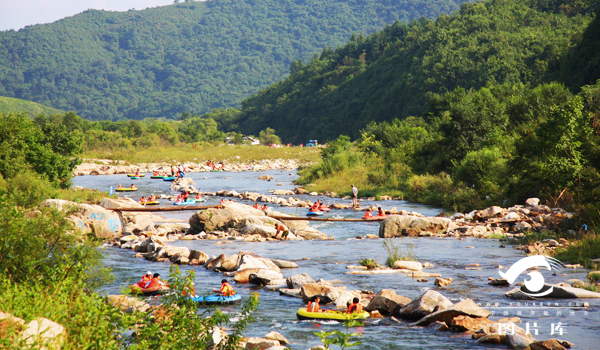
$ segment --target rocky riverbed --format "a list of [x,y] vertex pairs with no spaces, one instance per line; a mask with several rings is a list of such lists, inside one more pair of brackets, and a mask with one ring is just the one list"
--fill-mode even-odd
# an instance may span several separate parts
[[[397,213],[380,222],[344,223],[305,222],[308,227],[323,233],[323,238],[280,241],[263,228],[255,233],[243,228],[253,225],[269,227],[268,214],[303,215],[305,206],[288,206],[276,202],[277,198],[308,203],[318,199],[330,201],[340,206],[327,215],[331,217],[359,217],[363,214],[347,207],[348,201],[308,193],[298,194],[290,184],[294,177],[284,173],[270,172],[271,182],[257,179],[243,190],[235,174],[210,174],[209,179],[193,178],[207,195],[207,204],[217,205],[224,198],[223,208],[208,209],[221,218],[211,223],[210,215],[190,213],[174,216],[185,222],[169,223],[170,229],[154,233],[165,221],[145,213],[124,213],[124,230],[107,249],[108,262],[119,276],[119,281],[107,291],[117,293],[127,278],[134,278],[149,269],[166,274],[171,263],[179,263],[182,270],[193,269],[197,271],[197,289],[207,284],[216,285],[222,277],[238,281],[234,286],[240,294],[246,295],[260,287],[262,303],[257,315],[258,323],[247,332],[255,338],[247,344],[247,348],[278,346],[269,334],[275,330],[289,339],[291,349],[308,349],[320,343],[312,333],[320,328],[339,329],[335,324],[316,322],[297,322],[294,311],[306,303],[302,300],[316,293],[330,300],[328,307],[344,306],[349,297],[357,296],[375,317],[366,323],[363,333],[364,349],[389,349],[397,346],[413,348],[445,348],[508,347],[516,341],[533,341],[528,337],[509,340],[494,331],[508,323],[524,329],[535,322],[542,328],[561,321],[569,324],[569,333],[557,338],[573,341],[579,348],[590,348],[583,334],[600,332],[595,299],[585,299],[592,305],[567,308],[580,316],[571,317],[518,315],[510,309],[505,295],[511,290],[500,280],[498,273],[526,255],[525,251],[500,248],[496,240],[478,239],[503,230],[502,236],[510,237],[524,235],[515,226],[520,222],[528,222],[534,230],[570,216],[566,212],[530,203],[509,208],[487,208],[481,211],[439,218],[440,209],[414,206],[395,200],[374,202],[364,198],[361,209],[382,204],[388,213],[397,206]],[[382,243],[387,234],[398,245],[414,245],[419,261],[414,264],[400,262],[392,268],[384,267]],[[433,304],[429,312],[407,318],[400,315],[400,310],[429,297],[434,291],[452,303]],[[571,268],[554,276],[546,276],[546,282],[555,286],[573,279],[585,280],[585,269]],[[258,193],[269,207],[266,212],[249,210],[255,200],[248,193]],[[454,306],[458,309],[434,316],[429,328],[415,325],[418,320]],[[237,186],[224,190],[211,184],[210,175]],[[370,270],[357,262],[366,258],[376,259],[380,265]],[[463,314],[455,313],[470,305],[469,298],[478,306],[475,313]],[[552,339],[549,333],[540,331],[537,340]],[[153,225],[144,226],[143,215],[152,218]],[[546,249],[552,249],[554,242],[539,242]],[[482,230],[456,229],[463,227],[471,228],[485,226],[485,234]],[[234,307],[224,307],[224,312],[237,313]],[[482,342],[499,342],[505,345],[481,345]],[[274,194],[276,190],[293,191],[285,194]],[[195,215],[196,231],[192,230],[192,219]],[[556,242],[560,245],[569,244],[568,240]]]

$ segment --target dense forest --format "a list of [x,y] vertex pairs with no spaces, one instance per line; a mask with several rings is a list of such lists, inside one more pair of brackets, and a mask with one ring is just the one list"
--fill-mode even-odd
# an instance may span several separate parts
[[600,2],[596,0],[586,1],[530,1],[492,0],[465,4],[453,14],[440,16],[434,20],[419,19],[408,23],[397,22],[369,36],[353,35],[346,45],[333,49],[326,48],[307,62],[298,59],[291,64],[288,78],[243,101],[240,110],[209,114],[222,125],[253,133],[268,126],[275,129],[285,142],[306,142],[308,138],[324,140],[336,138],[340,134],[350,135],[354,140],[360,136],[360,130],[372,121],[386,121],[421,115],[426,112],[430,95],[450,92],[460,87],[465,89],[485,87],[487,83],[536,85],[563,79],[576,93],[582,85],[592,83],[600,77],[598,57],[598,35],[597,22],[583,33]]
[[0,32],[0,95],[33,101],[62,110],[71,110],[88,119],[141,119],[149,117],[172,117],[185,111],[202,114],[214,109],[238,106],[243,99],[285,76],[293,60],[310,58],[317,51],[344,43],[353,32],[371,33],[396,20],[405,21],[424,16],[429,18],[456,10],[463,0],[214,0],[198,2],[188,2],[140,11],[114,12],[91,10],[50,24],[31,26],[18,31]]

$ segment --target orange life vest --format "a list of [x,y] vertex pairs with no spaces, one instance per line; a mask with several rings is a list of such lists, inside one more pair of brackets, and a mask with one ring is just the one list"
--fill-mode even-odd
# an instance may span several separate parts
[[223,283],[220,290],[223,296],[232,296],[236,294],[236,293],[231,285],[227,282],[226,282],[224,283]]
[[151,279],[149,285],[145,288],[149,288],[158,287],[162,285],[162,284],[159,277],[155,278],[153,278]]
[[363,308],[361,304],[360,303],[356,303],[349,306],[347,313],[354,313],[352,312],[361,313],[363,310]]
[[146,275],[144,275],[141,280],[137,282],[137,285],[142,288],[146,285],[151,278]]
[[307,311],[310,312],[319,312],[320,308],[319,303],[315,302],[309,301],[307,307]]
[[363,218],[364,219],[370,218],[372,217],[371,212],[370,210],[367,210],[364,215]]

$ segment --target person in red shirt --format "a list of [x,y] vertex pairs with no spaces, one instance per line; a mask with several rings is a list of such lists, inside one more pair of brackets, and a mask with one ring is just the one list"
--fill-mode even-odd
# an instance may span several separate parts
[[369,219],[373,218],[373,217],[370,210],[367,210],[362,218],[363,219]]
[[383,211],[381,207],[379,207],[378,210],[378,215],[376,216],[380,217],[384,217],[385,219],[386,215],[384,211]]
[[361,313],[363,311],[363,307],[362,306],[359,302],[359,298],[357,297],[356,296],[353,300],[353,302],[349,307],[347,311],[348,314],[351,314],[355,312],[357,313]]
[[164,286],[165,284],[164,282],[160,280],[160,274],[156,273],[155,273],[150,281],[148,281],[144,288],[152,288]]
[[137,282],[137,285],[142,288],[151,280],[152,276],[152,275],[151,271],[148,271],[141,279],[141,280]]

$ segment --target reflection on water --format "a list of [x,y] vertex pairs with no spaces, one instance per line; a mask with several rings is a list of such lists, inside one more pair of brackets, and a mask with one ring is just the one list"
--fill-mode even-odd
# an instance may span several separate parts
[[[592,306],[586,316],[580,309],[571,314],[572,308],[508,308],[511,301],[502,295],[510,289],[488,286],[488,277],[499,278],[497,265],[509,266],[524,256],[522,252],[509,248],[499,248],[498,240],[439,238],[397,238],[392,241],[403,249],[411,244],[420,262],[428,261],[436,266],[426,271],[441,273],[445,277],[452,277],[454,282],[439,291],[454,302],[468,298],[483,303],[498,303],[502,308],[489,308],[496,313],[492,318],[519,316],[523,322],[537,323],[539,333],[537,339],[559,338],[574,342],[577,349],[597,349],[596,339],[600,336],[599,300],[587,300]],[[384,288],[394,289],[397,293],[412,298],[433,287],[433,278],[424,284],[401,274],[377,275],[347,275],[346,266],[369,257],[383,264],[387,256],[381,240],[356,239],[357,235],[378,234],[379,223],[362,223],[318,222],[310,225],[335,237],[336,241],[294,241],[256,243],[231,241],[180,241],[171,244],[202,250],[209,255],[232,254],[248,250],[270,258],[294,260],[301,268],[282,270],[285,277],[305,272],[315,279],[340,280],[350,289],[378,291]],[[371,320],[358,330],[363,335],[361,349],[467,349],[506,348],[503,346],[477,345],[469,336],[408,327],[406,323],[398,323],[388,319]],[[250,336],[262,336],[272,330],[278,330],[292,342],[291,349],[306,349],[321,343],[313,333],[323,330],[343,329],[339,323],[298,321],[294,312],[304,305],[300,299],[280,296],[278,292],[260,291],[261,303],[256,314],[257,322],[246,332]],[[293,188],[292,181],[297,178],[294,172],[274,170],[260,173],[249,172],[233,173],[190,173],[200,190],[209,192],[221,190],[254,191],[266,194],[269,190]],[[117,280],[105,288],[106,293],[119,293],[122,287],[137,280],[147,269],[168,277],[169,264],[148,262],[134,257],[131,251],[108,247],[105,251],[107,265],[112,267]],[[132,182],[123,175],[75,177],[73,185],[106,190],[120,183],[127,186]],[[172,193],[168,189],[169,183],[147,177],[135,182],[140,189],[136,194],[124,194],[135,199],[151,194]],[[221,275],[196,267],[196,289],[200,294],[220,286]],[[395,207],[399,210],[416,211],[428,215],[437,215],[442,209],[399,201],[383,201],[375,203],[385,208]],[[564,270],[556,276],[545,274],[546,282],[557,283],[572,278],[585,279],[585,271]],[[342,217],[361,217],[363,212],[343,210],[326,214]],[[551,324],[562,322],[567,332],[561,336],[551,335]],[[304,215],[306,209],[277,207],[273,208],[291,214]],[[235,285],[236,290],[244,297],[254,291],[250,285]],[[164,216],[188,219],[192,212],[176,212]],[[299,196],[310,200],[321,199],[326,203],[343,202],[339,199]],[[466,270],[465,266],[472,263],[479,263],[482,270]],[[275,179],[269,182],[256,179],[263,174],[272,175]],[[239,306],[222,308],[226,313],[235,314]],[[207,197],[207,204],[216,204],[221,198]],[[191,266],[180,266],[183,271],[190,270]]]

